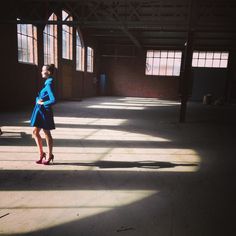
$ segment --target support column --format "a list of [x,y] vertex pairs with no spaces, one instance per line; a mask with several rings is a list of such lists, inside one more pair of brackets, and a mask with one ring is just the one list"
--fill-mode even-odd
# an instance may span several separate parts
[[184,58],[183,71],[183,75],[181,83],[181,102],[180,115],[179,122],[183,123],[186,119],[186,116],[187,104],[190,92],[190,82],[192,79],[192,63],[191,65],[192,59],[192,52],[193,36],[193,32],[191,31],[188,32],[187,41],[185,47]]
[[233,47],[229,50],[228,66],[227,71],[226,83],[225,90],[224,102],[229,103],[230,103],[231,97],[232,84],[233,72],[233,58],[232,58],[234,54],[234,52]]
[[187,103],[190,91],[190,82],[192,79],[192,64],[191,66],[192,58],[193,38],[193,29],[192,31],[193,25],[193,11],[194,7],[193,6],[194,0],[190,1],[189,9],[188,28],[186,41],[185,45],[184,56],[183,67],[182,65],[183,70],[183,74],[181,80],[180,88],[181,98],[181,104],[179,121],[180,123],[184,123],[186,119],[186,117]]

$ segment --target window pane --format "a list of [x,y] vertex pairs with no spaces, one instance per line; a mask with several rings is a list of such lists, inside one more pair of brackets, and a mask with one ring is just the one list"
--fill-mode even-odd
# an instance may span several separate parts
[[199,58],[203,59],[206,58],[206,53],[204,52],[200,52],[199,54]]
[[197,52],[193,52],[193,57],[194,59],[198,58],[199,53]]
[[160,57],[161,55],[160,51],[154,51],[153,55],[155,56],[153,57]]
[[[63,58],[67,59],[72,60],[73,53],[72,52],[72,46],[73,32],[73,28],[67,25],[63,25],[62,28],[62,54]],[[63,17],[63,20],[67,19],[68,22],[72,20],[72,17],[67,18],[68,14],[67,13],[63,11],[62,13]]]
[[213,63],[213,60],[209,59],[207,59],[205,65],[205,67],[212,67]]
[[173,69],[174,59],[170,58],[167,60],[167,75],[172,75],[173,73]]
[[22,49],[22,62],[28,62],[27,51],[24,49]]
[[150,75],[151,73],[152,75],[152,70],[153,58],[147,58],[146,61],[146,74]]
[[91,48],[88,47],[87,53],[89,57],[90,55],[91,57]]
[[[47,25],[46,25],[43,32],[44,52],[44,62],[45,64],[49,64],[53,63],[57,68],[57,27],[58,26],[49,24]],[[53,13],[49,18],[48,20],[55,20],[57,19],[55,14]]]
[[153,51],[147,51],[147,57],[153,57]]
[[220,59],[221,53],[214,53],[214,59]]
[[166,75],[166,71],[167,59],[165,58],[161,58],[160,61],[160,73],[158,74],[162,75]]
[[21,33],[25,35],[27,35],[27,25],[25,24],[21,24]]
[[89,72],[93,72],[93,49],[89,47],[87,47],[87,71]]
[[213,59],[213,52],[207,52],[206,54],[206,58],[209,59]]
[[213,62],[213,67],[219,67],[220,65],[220,60],[216,59],[218,60],[215,59]]
[[198,66],[200,67],[204,67],[205,65],[205,60],[203,59],[199,59],[198,62]]
[[160,62],[160,59],[158,58],[154,58],[153,63],[153,69],[152,67],[153,71],[152,71],[154,75],[158,75],[159,74],[159,70],[160,64],[159,66]]
[[33,38],[30,38],[29,42],[28,40],[29,46],[28,54],[29,62],[32,62],[33,64],[34,60],[33,55],[34,47]]
[[23,50],[27,50],[27,36],[23,35],[22,36],[22,48]]
[[18,50],[21,49],[22,49],[22,35],[21,34],[17,34],[18,46]]
[[175,52],[175,58],[181,58],[182,56],[182,52]]
[[20,33],[21,33],[21,24],[17,24],[17,32]]
[[64,11],[62,11],[62,20],[65,20],[67,17],[68,15],[69,14]]
[[178,58],[174,60],[174,62],[173,75],[178,76],[180,75],[181,59],[178,59]]
[[174,52],[173,51],[169,51],[168,53],[168,57],[174,58]]
[[77,46],[76,49],[76,66],[77,70],[83,70],[83,48],[81,46]]
[[167,56],[167,51],[161,51],[161,56],[162,58],[166,58]]
[[32,25],[27,25],[27,28],[28,36],[32,38],[33,36],[33,31],[32,33],[33,29]]
[[220,65],[221,68],[227,68],[227,60],[221,60]]
[[22,63],[23,59],[23,49],[18,47],[18,61],[21,61]]
[[197,67],[198,59],[192,59],[192,65],[193,67]]
[[225,59],[228,60],[229,53],[225,52],[221,54],[221,59]]
[[78,33],[77,31],[76,36],[76,45],[78,46],[82,46],[79,34]]

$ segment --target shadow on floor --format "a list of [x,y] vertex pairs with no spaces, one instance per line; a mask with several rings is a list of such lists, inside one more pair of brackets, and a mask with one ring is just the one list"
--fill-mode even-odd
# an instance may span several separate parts
[[177,164],[169,162],[163,162],[147,161],[133,162],[129,162],[109,161],[95,161],[97,162],[83,163],[79,162],[73,163],[64,162],[54,163],[54,165],[68,165],[83,166],[87,166],[98,167],[102,169],[109,168],[148,168],[152,169],[167,168],[172,168],[178,166],[197,166],[197,164]]

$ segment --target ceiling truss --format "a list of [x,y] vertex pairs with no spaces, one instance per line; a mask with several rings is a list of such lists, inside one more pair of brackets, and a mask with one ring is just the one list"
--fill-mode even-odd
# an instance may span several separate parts
[[[20,23],[30,23],[38,25],[53,24],[68,24],[78,26],[92,35],[107,35],[103,37],[99,36],[99,40],[106,42],[106,37],[110,39],[118,35],[120,39],[122,36],[133,43],[136,47],[141,48],[151,42],[156,38],[158,43],[162,40],[158,36],[157,32],[167,33],[163,35],[163,45],[168,33],[172,33],[169,38],[181,43],[185,40],[187,30],[194,32],[201,33],[201,38],[205,37],[209,39],[209,33],[218,33],[218,37],[221,38],[223,43],[228,43],[228,37],[232,41],[235,37],[236,29],[234,23],[236,20],[236,1],[232,0],[193,0],[193,9],[192,22],[189,29],[188,21],[191,12],[189,7],[191,0],[95,0],[72,0],[68,1],[58,0],[51,1],[47,0],[19,0],[12,3],[8,18],[1,19],[1,23],[8,22],[16,23],[16,17],[20,18]],[[61,11],[62,9],[66,10],[73,19],[73,21],[62,21],[60,14],[57,21],[47,21],[52,11]],[[148,33],[153,33],[152,39],[147,37]]]

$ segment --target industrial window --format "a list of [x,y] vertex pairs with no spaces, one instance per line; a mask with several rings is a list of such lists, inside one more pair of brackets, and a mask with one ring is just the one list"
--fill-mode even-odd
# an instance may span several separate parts
[[94,62],[93,64],[94,56],[94,52],[92,48],[91,47],[87,47],[87,71],[89,72],[93,72],[93,66]]
[[[72,49],[73,31],[73,27],[69,26],[65,24],[63,24],[62,27],[62,43],[63,41],[62,50],[63,50],[62,55],[64,59],[67,59],[72,60]],[[62,20],[65,21],[71,21],[73,20],[71,16],[69,16],[69,14],[64,11],[62,11]]]
[[76,31],[76,70],[83,71],[84,71],[84,49],[81,39],[80,35],[78,31]]
[[[57,52],[57,25],[53,24],[54,25],[47,24],[44,29],[43,33],[44,45],[44,64],[54,64],[57,68],[57,57],[58,59]],[[50,21],[56,21],[57,19],[56,15],[53,13],[49,18]]]
[[[37,64],[38,63],[37,58],[37,31],[36,27],[31,24],[17,24],[17,32],[18,52],[18,61],[20,62],[24,62],[28,63]],[[21,19],[16,19],[19,20]]]
[[198,67],[223,68],[227,68],[228,62],[229,53],[227,52],[222,52],[204,51],[195,51],[193,52],[192,65],[194,67]]
[[180,74],[181,60],[182,56],[182,52],[180,51],[154,50],[148,50],[146,56],[146,69],[145,74],[148,75],[172,76],[179,76]]

